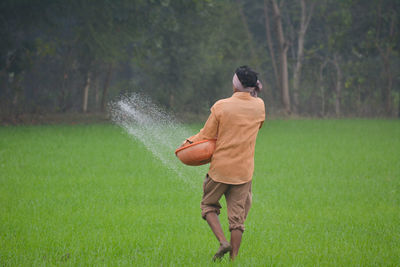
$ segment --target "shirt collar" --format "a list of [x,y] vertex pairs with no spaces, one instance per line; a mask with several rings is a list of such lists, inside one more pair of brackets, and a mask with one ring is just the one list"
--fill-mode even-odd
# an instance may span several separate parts
[[245,99],[250,98],[252,97],[249,92],[234,92],[234,94],[232,96],[234,97],[241,98]]

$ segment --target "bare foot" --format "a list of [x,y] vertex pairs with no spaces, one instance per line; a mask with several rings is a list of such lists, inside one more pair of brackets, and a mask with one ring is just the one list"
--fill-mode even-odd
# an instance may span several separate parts
[[222,241],[220,246],[218,250],[214,256],[213,257],[213,261],[216,261],[217,259],[221,259],[226,253],[231,251],[232,249],[231,245],[230,243],[226,241]]

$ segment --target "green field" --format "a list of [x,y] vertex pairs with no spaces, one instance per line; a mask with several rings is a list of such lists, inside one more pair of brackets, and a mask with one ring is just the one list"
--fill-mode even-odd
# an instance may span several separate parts
[[[196,186],[190,186],[173,171],[163,165],[140,143],[131,138],[118,127],[110,125],[77,125],[73,126],[32,126],[0,127],[0,266],[75,265],[89,266],[98,265],[115,266],[124,265],[147,266],[200,266],[215,265],[210,261],[218,246],[217,241],[200,215],[200,204],[203,176],[192,167],[192,177],[186,177]],[[239,256],[233,265],[248,266],[400,266],[400,122],[392,120],[274,120],[267,122],[260,132],[256,148],[256,164],[253,185],[253,205],[248,218]],[[222,223],[227,231],[226,209],[223,202]],[[226,256],[221,265],[231,264]]]

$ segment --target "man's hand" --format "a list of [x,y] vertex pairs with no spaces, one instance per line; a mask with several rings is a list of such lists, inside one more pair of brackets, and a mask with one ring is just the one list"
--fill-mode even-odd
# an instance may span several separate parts
[[184,147],[185,146],[193,143],[193,142],[187,139],[180,145],[180,147]]

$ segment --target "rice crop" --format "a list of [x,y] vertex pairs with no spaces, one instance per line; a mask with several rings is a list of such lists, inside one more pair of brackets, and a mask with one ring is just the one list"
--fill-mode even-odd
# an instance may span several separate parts
[[[202,184],[206,170],[189,167],[180,173],[164,164],[179,164],[172,151],[168,160],[160,161],[140,140],[134,139],[119,127],[111,124],[88,125],[22,126],[0,127],[0,266],[41,266],[45,265],[68,266],[82,265],[129,266],[201,266],[216,265],[210,260],[218,247],[218,243],[200,214],[200,202],[202,194]],[[272,120],[265,123],[257,139],[253,185],[253,205],[246,223],[246,228],[238,258],[232,264],[226,255],[220,265],[248,266],[400,266],[400,122],[394,120]],[[223,208],[220,219],[228,236],[225,204],[222,200]],[[193,132],[200,129],[202,125],[185,125]]]

